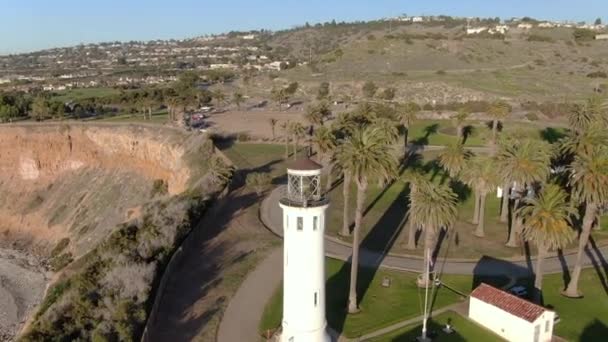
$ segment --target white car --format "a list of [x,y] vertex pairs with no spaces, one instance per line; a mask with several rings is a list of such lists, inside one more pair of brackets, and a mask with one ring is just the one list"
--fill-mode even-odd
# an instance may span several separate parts
[[515,286],[510,289],[509,288],[509,292],[519,297],[522,297],[527,295],[527,291],[525,287],[523,286]]

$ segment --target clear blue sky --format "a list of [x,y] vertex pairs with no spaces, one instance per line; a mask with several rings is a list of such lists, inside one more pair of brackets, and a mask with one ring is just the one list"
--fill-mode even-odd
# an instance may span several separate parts
[[105,41],[146,40],[160,38],[185,38],[210,33],[219,33],[232,30],[266,29],[283,29],[308,22],[312,23],[334,19],[341,21],[363,20],[397,15],[405,13],[409,15],[436,14],[509,18],[515,16],[530,16],[538,18],[583,21],[592,21],[596,18],[608,19],[608,0],[378,0],[162,0],[2,0],[2,8],[0,12],[0,53],[22,52],[51,47]]

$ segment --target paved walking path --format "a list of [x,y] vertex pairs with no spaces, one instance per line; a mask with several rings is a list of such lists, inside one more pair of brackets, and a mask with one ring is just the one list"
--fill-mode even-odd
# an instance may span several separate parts
[[[434,269],[447,274],[472,274],[489,276],[502,275],[520,276],[530,274],[531,270],[526,260],[503,260],[491,258],[486,258],[478,260],[446,260],[438,259]],[[381,267],[398,270],[420,272],[423,268],[423,261],[421,257],[395,255],[360,249],[360,265],[372,267]],[[282,210],[278,205],[278,201],[281,195],[281,188],[276,188],[263,202],[261,208],[261,218],[265,226],[278,235],[282,236]],[[346,261],[350,259],[352,248],[347,244],[330,237],[326,237],[325,246],[327,256]],[[564,271],[559,256],[551,256],[546,258],[543,267],[545,273],[558,273]],[[564,260],[569,267],[575,264],[576,253],[564,254]],[[591,260],[589,253],[585,253],[583,264],[588,266],[597,261],[597,256],[593,255],[594,261]],[[602,255],[608,255],[608,246],[600,248]]]
[[264,308],[271,298],[281,281],[283,273],[282,270],[282,248],[277,248],[258,265],[247,277],[231,300],[224,314],[219,329],[217,342],[250,341],[255,341],[254,336],[258,335],[258,328]]

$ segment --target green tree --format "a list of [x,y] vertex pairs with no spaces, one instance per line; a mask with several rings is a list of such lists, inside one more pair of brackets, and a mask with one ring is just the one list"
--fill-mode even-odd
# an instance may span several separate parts
[[276,137],[276,126],[278,122],[278,120],[274,118],[270,118],[268,121],[268,122],[271,128],[272,138],[274,141]]
[[362,88],[363,94],[365,97],[370,99],[374,97],[378,89],[378,88],[374,82],[372,81],[368,81],[366,82],[365,82]]
[[319,160],[324,166],[326,174],[326,189],[327,193],[331,188],[332,184],[332,160],[333,154],[337,146],[337,141],[333,131],[326,127],[322,126],[316,129],[312,138],[312,144],[317,152],[319,156]]
[[255,191],[258,196],[261,196],[268,187],[270,186],[272,179],[269,173],[265,173],[255,172],[256,173],[251,173],[247,175],[246,180],[246,185]]
[[535,295],[537,301],[541,299],[543,273],[542,264],[549,250],[562,249],[566,247],[573,240],[575,235],[571,227],[571,218],[577,215],[576,211],[573,207],[567,200],[568,194],[556,184],[547,184],[539,195],[534,198],[528,198],[524,200],[524,205],[518,209],[518,215],[523,218],[523,236],[526,241],[531,241],[536,245],[538,252],[535,270]]
[[317,93],[317,100],[325,100],[329,97],[330,89],[330,84],[327,82],[322,82],[319,87]]
[[431,250],[437,234],[440,229],[448,229],[455,223],[457,216],[457,196],[448,185],[434,185],[436,186],[422,187],[411,193],[410,214],[410,220],[415,224],[422,227],[424,234],[424,246],[425,252],[424,257],[425,273],[422,280],[424,286],[429,286],[430,273],[425,270],[432,271],[431,262]]
[[[412,196],[412,194],[418,191],[424,191],[425,188],[429,187],[434,186],[425,174],[416,168],[410,168],[405,171],[402,177],[409,184],[409,188],[410,192],[408,199],[409,203],[409,208],[412,208],[413,203],[415,196]],[[407,249],[412,250],[416,249],[415,238],[415,234],[419,229],[420,225],[412,220],[411,213],[408,208],[408,238],[406,246]]]
[[363,212],[369,181],[376,181],[382,184],[393,178],[396,174],[397,168],[397,162],[389,146],[386,142],[385,131],[372,125],[364,128],[357,129],[340,147],[337,158],[342,166],[350,172],[357,186],[357,194],[353,243],[348,309],[349,313],[358,312],[357,283],[357,278],[359,263],[360,234],[363,216]]
[[285,90],[282,88],[277,87],[273,87],[271,91],[271,98],[277,105],[277,109],[281,109],[282,104],[288,101],[289,97]]
[[475,193],[475,202],[474,213],[472,223],[477,225],[474,235],[482,238],[485,234],[484,225],[485,227],[485,207],[487,194],[495,190],[498,185],[499,179],[498,171],[496,168],[494,159],[482,156],[477,156],[469,161],[463,170],[461,178],[465,184],[472,188]]
[[579,240],[577,256],[573,272],[571,274],[571,279],[564,293],[568,297],[579,297],[578,283],[582,267],[582,259],[586,245],[587,246],[593,223],[598,215],[601,206],[608,204],[608,149],[607,145],[597,145],[584,153],[576,155],[573,162],[570,167],[570,185],[572,189],[572,196],[575,201],[584,204],[585,210]]
[[499,121],[503,120],[509,115],[510,111],[510,106],[506,103],[502,101],[496,101],[492,103],[488,111],[488,113],[492,119],[492,144],[495,146],[497,142],[498,129],[498,125]]
[[331,114],[331,110],[327,102],[322,101],[318,103],[307,107],[305,115],[305,119],[309,122],[314,126],[323,126],[324,123]]
[[459,141],[463,142],[463,135],[464,125],[466,121],[470,115],[470,113],[466,108],[462,107],[452,118],[452,120],[457,130],[457,136],[459,140]]
[[234,169],[231,165],[226,164],[220,157],[216,156],[212,156],[209,160],[208,165],[208,175],[211,179],[214,184],[223,184],[229,181],[232,176]]
[[[497,158],[497,164],[502,182],[504,184],[514,184],[512,192],[515,197],[513,213],[511,217],[512,226],[509,232],[509,238],[506,245],[510,247],[518,247],[517,237],[521,232],[522,225],[521,218],[515,214],[521,199],[527,191],[528,187],[537,182],[544,182],[549,176],[551,156],[549,144],[535,140],[526,139],[524,140],[512,141],[501,144]],[[503,190],[503,196],[508,196],[508,187]],[[504,212],[508,212],[508,208],[503,208]]]
[[602,19],[598,17],[595,21],[594,24],[595,25],[597,26],[602,25]]
[[293,157],[295,160],[299,149],[299,144],[300,140],[306,136],[306,129],[301,123],[297,122],[292,122],[290,125],[289,130],[292,137],[292,140],[294,144],[294,150]]
[[[291,122],[290,120],[286,121],[281,124],[281,128],[283,132],[285,147],[285,154],[284,158],[286,161],[289,157],[290,132]],[[270,121],[271,127],[275,127],[273,125],[273,121],[271,120],[275,120],[274,125],[276,125],[276,121],[275,119],[271,119]]]
[[[239,110],[242,104],[244,100],[244,97],[242,93],[238,91],[235,91],[233,94],[233,102],[237,107]],[[273,140],[274,138],[274,133],[273,135]]]
[[396,111],[397,117],[402,126],[403,134],[404,138],[403,153],[404,158],[406,157],[408,148],[408,137],[409,129],[417,119],[417,115],[420,110],[420,108],[417,104],[413,103],[407,103],[409,104],[401,105],[397,106]]
[[453,143],[445,147],[440,153],[438,157],[438,162],[446,171],[451,178],[457,178],[463,169],[471,155],[471,153],[465,149],[461,143]]
[[51,115],[51,110],[49,101],[44,97],[42,96],[37,96],[34,100],[32,104],[32,114],[36,121],[41,121],[45,119],[47,117]]

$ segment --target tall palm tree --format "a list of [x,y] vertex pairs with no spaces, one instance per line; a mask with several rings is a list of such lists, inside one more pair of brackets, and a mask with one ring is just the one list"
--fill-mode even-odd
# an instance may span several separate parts
[[271,127],[272,139],[274,140],[276,136],[276,126],[278,122],[278,120],[274,118],[270,118],[268,121],[268,122]]
[[541,299],[543,273],[542,268],[543,262],[549,250],[562,249],[566,247],[573,239],[575,235],[571,227],[571,217],[578,215],[573,206],[567,200],[568,194],[556,184],[547,184],[542,191],[537,197],[524,199],[524,205],[518,209],[518,213],[523,219],[523,236],[525,240],[533,242],[536,246],[538,251],[536,267],[535,268],[535,293],[537,302]]
[[209,159],[208,166],[208,174],[214,184],[222,184],[228,181],[232,175],[234,171],[233,166],[226,164],[221,158],[217,156],[213,156]]
[[[404,173],[402,177],[409,185],[410,194],[408,199],[409,201],[409,207],[411,209],[414,197],[411,195],[418,191],[434,186],[430,181],[426,175],[422,172],[416,169],[407,169]],[[415,234],[419,229],[419,225],[416,223],[414,223],[411,217],[410,211],[408,208],[408,238],[406,246],[407,249],[412,250],[416,249],[415,238]]]
[[327,176],[326,180],[327,184],[326,187],[328,190],[331,188],[332,178],[331,180],[332,165],[331,158],[332,160],[332,155],[337,146],[336,138],[332,130],[324,126],[320,126],[315,132],[312,138],[312,144],[316,150],[318,154],[318,158],[322,165],[324,165],[326,170]]
[[[514,204],[515,210],[519,205],[521,197],[528,187],[537,182],[542,182],[546,180],[550,170],[549,166],[551,159],[550,146],[546,143],[534,140],[527,139],[525,140],[514,141],[508,144],[502,144],[497,157],[497,164],[503,184],[515,184],[513,188],[513,192],[516,197]],[[518,247],[517,236],[521,231],[522,222],[518,215],[513,210],[511,218],[511,228],[509,232],[509,238],[506,245],[510,247]],[[507,188],[502,195],[507,196]]]
[[592,97],[587,100],[585,104],[579,104],[574,106],[573,110],[569,113],[568,118],[569,125],[572,130],[577,134],[581,134],[591,127],[591,124],[597,121],[601,115],[599,114],[603,111],[601,100],[597,97]]
[[[433,241],[435,240],[437,232],[441,229],[447,229],[453,225],[457,217],[457,196],[448,185],[435,185],[437,186],[422,187],[411,193],[410,214],[410,218],[413,223],[421,226],[424,232],[424,247],[426,251],[432,248]],[[431,267],[425,267],[431,263],[430,257],[430,253],[425,253],[424,262],[425,268],[431,270]],[[425,272],[423,281],[426,287],[430,279],[429,273]]]
[[409,130],[410,128],[416,120],[419,109],[418,105],[414,103],[409,103],[407,104],[398,106],[396,113],[399,121],[402,126],[403,134],[404,135],[403,155],[405,157],[407,153],[408,140]]
[[498,122],[505,119],[509,115],[510,111],[510,106],[506,103],[502,101],[496,101],[489,107],[488,113],[492,119],[492,143],[495,147],[497,141],[498,127]]
[[360,233],[362,224],[364,206],[369,182],[373,180],[384,183],[395,176],[397,171],[397,162],[395,157],[391,152],[390,147],[386,142],[385,130],[372,125],[367,127],[356,129],[353,133],[341,146],[337,155],[339,162],[352,176],[357,186],[357,194],[353,243],[349,297],[348,304],[348,311],[352,313],[358,311],[357,292],[357,279],[359,256]]
[[438,157],[438,160],[440,164],[452,178],[456,178],[463,169],[471,155],[471,153],[465,149],[461,142],[457,142],[449,145],[444,149],[443,149]]
[[[283,130],[285,146],[285,155],[284,159],[287,160],[289,157],[289,155],[290,133],[291,121],[286,121],[281,124],[281,129]],[[271,121],[275,119],[271,119],[270,124],[273,125],[273,121]]]
[[292,136],[292,140],[294,144],[294,149],[293,158],[296,159],[297,153],[299,148],[299,144],[300,140],[306,136],[306,129],[301,123],[297,122],[292,122],[289,128],[290,132]]
[[463,138],[464,124],[470,115],[470,113],[466,108],[462,107],[463,108],[459,109],[457,113],[453,116],[452,117],[453,122],[456,127],[458,140],[459,142],[463,142]]
[[485,206],[487,194],[496,189],[499,180],[498,173],[495,164],[495,160],[491,158],[483,156],[477,156],[467,163],[467,167],[464,169],[461,177],[464,182],[474,190],[475,194],[475,208],[472,222],[477,225],[474,235],[482,238],[485,234],[484,230],[485,220]]
[[592,227],[601,206],[608,204],[608,147],[605,145],[600,145],[584,154],[576,155],[570,169],[571,176],[570,185],[573,191],[572,195],[574,199],[585,205],[585,210],[579,240],[577,256],[575,266],[571,275],[571,279],[564,293],[568,297],[579,297],[578,284],[582,266],[582,258],[584,250],[587,245]]

